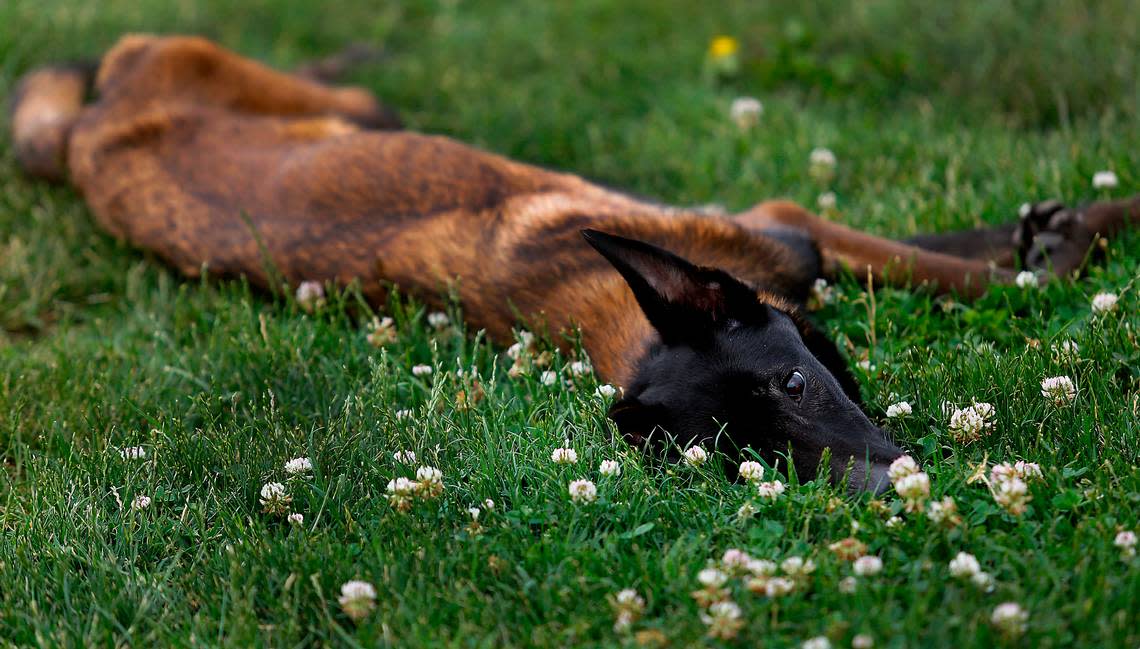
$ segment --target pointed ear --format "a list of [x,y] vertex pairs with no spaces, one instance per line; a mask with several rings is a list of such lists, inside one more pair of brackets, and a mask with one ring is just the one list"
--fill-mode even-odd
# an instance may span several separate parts
[[644,242],[587,229],[582,231],[583,237],[614,266],[627,282],[645,315],[667,344],[682,341],[690,341],[697,336],[707,336],[714,326],[730,319],[753,321],[765,315],[754,290],[720,269],[700,267],[666,250]]
[[658,438],[662,438],[662,431],[657,428],[664,416],[664,408],[654,405],[647,405],[632,397],[626,397],[612,404],[608,412],[608,417],[614,422],[620,433],[627,443],[638,448],[645,449],[648,445],[652,437],[656,432]]

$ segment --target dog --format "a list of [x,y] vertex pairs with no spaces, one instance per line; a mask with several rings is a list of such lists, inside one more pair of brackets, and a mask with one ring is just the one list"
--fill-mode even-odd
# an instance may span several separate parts
[[1079,269],[1097,236],[1110,236],[1140,216],[1140,198],[1073,210],[1051,201],[1028,206],[1009,226],[894,241],[852,230],[785,201],[766,201],[738,215],[717,216],[655,204],[565,174],[529,166],[443,138],[403,131],[395,114],[364,89],[329,85],[308,75],[279,73],[197,37],[124,36],[95,66],[56,66],[30,72],[16,91],[10,122],[18,161],[31,176],[73,182],[107,232],[158,255],[186,275],[244,276],[260,288],[272,285],[271,267],[289,281],[359,282],[368,301],[381,305],[392,284],[436,306],[446,288],[458,293],[468,324],[507,344],[520,318],[549,333],[577,330],[600,379],[624,388],[608,412],[621,435],[643,448],[667,432],[681,445],[712,444],[732,455],[748,446],[770,460],[789,449],[798,474],[814,477],[818,469],[854,490],[885,488],[888,465],[902,452],[862,411],[859,390],[840,351],[806,318],[804,304],[816,279],[847,269],[881,283],[913,282],[972,298],[993,282],[1010,283],[1019,260],[1028,268],[1068,273]]

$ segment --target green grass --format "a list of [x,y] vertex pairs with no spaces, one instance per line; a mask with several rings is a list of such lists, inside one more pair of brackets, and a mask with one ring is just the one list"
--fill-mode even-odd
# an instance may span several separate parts
[[[18,173],[5,139],[0,147],[0,643],[30,645],[600,646],[637,642],[615,632],[607,594],[635,587],[648,603],[633,631],[658,630],[676,647],[711,644],[691,596],[699,570],[734,546],[764,559],[810,554],[819,566],[808,589],[774,602],[732,586],[747,621],[737,645],[787,647],[821,634],[846,647],[855,633],[870,633],[878,646],[1136,646],[1140,641],[1140,562],[1122,560],[1112,538],[1140,521],[1140,317],[1140,235],[1131,232],[1110,244],[1104,261],[1079,282],[1057,281],[1040,291],[998,290],[971,304],[891,288],[869,295],[848,280],[818,317],[854,361],[869,355],[877,369],[859,373],[873,420],[898,398],[914,404],[914,416],[889,426],[930,475],[935,497],[953,496],[965,521],[949,531],[909,514],[900,527],[884,526],[902,504],[889,495],[886,515],[821,483],[797,484],[747,522],[735,516],[754,488],[727,481],[714,461],[699,469],[656,465],[611,436],[591,378],[569,389],[507,377],[505,355],[471,331],[431,331],[415,303],[392,304],[401,340],[380,352],[365,342],[359,305],[351,291],[310,316],[289,299],[253,293],[239,282],[190,282],[99,232],[75,191],[30,183]],[[1128,2],[1029,2],[958,11],[899,2],[804,3],[796,10],[747,2],[701,9],[685,2],[429,2],[343,7],[296,1],[207,2],[11,0],[0,7],[0,97],[32,65],[96,55],[126,30],[196,31],[282,68],[360,40],[383,44],[390,58],[352,76],[399,108],[412,128],[444,133],[514,157],[566,170],[674,204],[717,202],[736,209],[779,195],[812,205],[821,191],[837,192],[841,219],[892,237],[1009,220],[1025,199],[1093,199],[1092,172],[1114,168],[1127,196],[1140,178],[1137,25]],[[1012,518],[966,476],[982,459],[1038,461],[1045,471],[1026,514]],[[389,478],[412,475],[391,454],[406,447],[444,472],[444,495],[399,514],[383,497]],[[297,455],[313,458],[313,475],[287,483],[303,527],[261,512],[257,493]],[[994,403],[997,422],[991,435],[964,447],[948,437],[943,401]],[[826,547],[852,533],[852,525],[885,569],[845,595],[836,586],[852,570]],[[741,70],[734,78],[711,80],[704,69],[706,46],[720,32],[741,39]],[[379,592],[376,611],[355,625],[336,604],[341,583],[367,579]],[[998,582],[990,594],[950,578],[946,563],[961,550],[973,552]],[[1021,641],[1000,639],[988,623],[992,609],[1009,600],[1030,612]],[[488,397],[468,412],[455,406],[457,359],[482,374]],[[742,133],[726,118],[729,102],[744,93],[766,104],[759,127]],[[1080,391],[1072,407],[1052,407],[1039,394],[1042,377],[1072,376]],[[809,177],[807,156],[816,145],[836,151],[839,175],[826,186]],[[566,483],[580,476],[599,483],[599,501],[586,508],[570,503]],[[1102,289],[1122,295],[1114,313],[1094,319],[1089,298]],[[473,535],[467,508],[488,498],[497,502]],[[579,464],[554,466],[549,455],[569,437]],[[1049,347],[1070,338],[1081,347],[1078,360],[1058,360]],[[621,478],[599,478],[601,459],[621,460]],[[117,450],[139,444],[148,452],[144,461],[124,461]],[[437,367],[431,378],[411,376],[418,362]],[[148,510],[129,510],[137,494],[154,499]]]

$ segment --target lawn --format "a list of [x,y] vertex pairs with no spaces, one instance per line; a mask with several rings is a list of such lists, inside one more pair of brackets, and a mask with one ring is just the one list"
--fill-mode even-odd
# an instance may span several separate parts
[[[958,513],[940,522],[890,491],[877,501],[768,469],[787,489],[772,500],[746,481],[729,481],[717,456],[699,466],[651,462],[611,434],[597,382],[555,354],[553,386],[537,370],[512,378],[507,353],[461,325],[462,304],[452,306],[446,326],[412,300],[395,300],[378,315],[393,317],[399,340],[378,349],[363,326],[373,316],[350,288],[310,314],[290,295],[259,294],[240,282],[185,281],[157,261],[102,234],[74,190],[28,182],[15,167],[5,131],[0,143],[0,644],[58,646],[692,646],[847,647],[871,639],[876,647],[1130,647],[1140,644],[1140,560],[1115,543],[1120,532],[1140,531],[1140,295],[1140,231],[1118,237],[1083,279],[1054,280],[1041,289],[997,288],[973,303],[900,289],[867,290],[849,277],[815,316],[855,364],[871,418],[888,426],[930,479],[930,502],[952,498]],[[8,0],[0,6],[0,97],[7,97],[20,73],[40,64],[95,56],[127,31],[196,32],[283,69],[362,40],[383,47],[387,57],[350,75],[400,109],[407,124],[673,204],[721,204],[734,211],[778,195],[813,206],[824,192],[836,195],[831,218],[893,237],[1009,221],[1023,201],[1057,197],[1071,202],[1131,195],[1140,179],[1140,25],[1128,0],[956,4],[903,2],[695,3],[677,1],[322,3],[298,1]],[[1037,462],[1023,513],[1009,513],[982,481],[968,481],[980,464]],[[816,569],[774,568],[791,593],[765,592],[721,558],[734,548],[760,560],[810,559]],[[952,432],[945,405],[993,404],[988,424],[972,442]],[[420,490],[406,511],[386,490],[393,478],[414,478],[420,465],[439,468],[442,491]],[[764,106],[757,125],[739,129],[728,113],[737,96],[755,96]],[[709,41],[722,33],[738,40],[736,70],[709,62]],[[1043,378],[1070,376],[1077,395],[1058,404],[1042,395]],[[370,583],[377,596],[340,605],[341,586],[352,579]],[[831,149],[838,160],[832,177],[811,173],[810,151]],[[574,502],[567,486],[580,478],[597,484],[594,503]],[[1012,601],[1026,614],[1025,623],[994,624],[995,609]],[[730,574],[726,594],[692,596],[715,587],[714,563]],[[1093,296],[1103,291],[1119,295],[1114,310],[1093,312]],[[1117,173],[1118,187],[1093,189],[1092,176],[1103,169]],[[475,370],[486,394],[480,402],[464,398]],[[989,578],[972,578],[959,552],[971,553]],[[704,608],[700,598],[729,598],[740,610]],[[909,417],[887,418],[887,407],[904,400],[913,407]],[[568,443],[577,463],[555,463],[551,454]],[[310,457],[312,467],[290,475],[287,460]],[[281,483],[284,494],[261,501],[266,483]],[[839,557],[847,546],[883,562]],[[602,476],[601,461],[617,461],[621,475]],[[644,605],[616,596],[634,588]]]

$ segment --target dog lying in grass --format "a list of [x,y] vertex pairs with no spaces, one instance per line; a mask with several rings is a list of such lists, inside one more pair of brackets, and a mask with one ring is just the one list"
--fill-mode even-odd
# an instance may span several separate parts
[[861,410],[858,388],[838,350],[803,314],[813,281],[845,268],[883,283],[913,282],[968,296],[980,295],[991,282],[1011,282],[1018,264],[1032,271],[1067,273],[1080,270],[1095,242],[1140,219],[1140,200],[1095,203],[1077,211],[1052,201],[1026,207],[1017,222],[1002,227],[892,241],[826,221],[787,201],[764,202],[740,214],[723,217],[661,206],[589,183],[578,177],[525,165],[442,138],[401,131],[395,114],[363,89],[328,85],[316,79],[335,64],[293,75],[276,72],[196,37],[126,36],[93,67],[59,66],[33,71],[21,83],[13,104],[12,131],[18,159],[29,174],[49,179],[68,178],[82,193],[101,225],[115,236],[154,252],[187,275],[243,276],[265,288],[278,281],[359,282],[372,304],[383,304],[387,287],[397,285],[431,304],[449,287],[459,295],[469,325],[507,343],[519,318],[552,334],[577,329],[601,379],[624,388],[608,414],[627,441],[644,446],[668,433],[681,446],[709,442],[731,454],[748,445],[770,459],[790,446],[798,473],[814,476],[825,454],[831,479],[847,476],[852,489],[885,487],[887,465],[902,453]]

